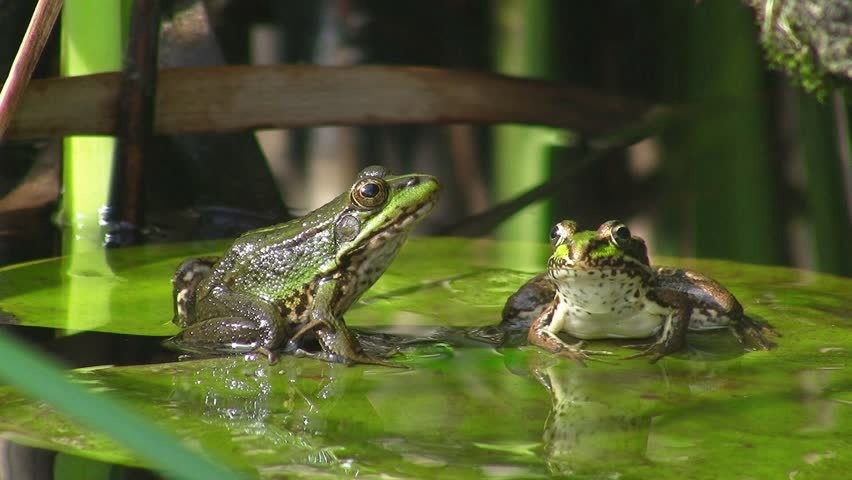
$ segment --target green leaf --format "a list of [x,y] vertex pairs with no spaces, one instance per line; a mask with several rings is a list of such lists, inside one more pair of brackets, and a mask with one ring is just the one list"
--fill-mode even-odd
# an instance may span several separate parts
[[[727,331],[690,334],[690,350],[651,365],[643,360],[620,360],[636,351],[614,341],[594,341],[594,347],[614,351],[616,357],[584,368],[531,347],[493,349],[485,346],[428,345],[404,351],[395,359],[410,369],[360,365],[351,367],[286,357],[276,364],[236,357],[153,365],[80,369],[68,373],[75,384],[115,396],[144,418],[224,464],[265,477],[303,477],[378,476],[464,478],[494,475],[530,477],[572,473],[576,476],[636,478],[778,478],[796,472],[797,479],[842,477],[852,466],[852,458],[844,454],[852,445],[852,371],[852,323],[852,280],[793,269],[694,259],[658,259],[660,264],[691,267],[722,282],[734,292],[750,314],[772,323],[781,333],[776,351],[745,352]],[[443,325],[488,325],[498,322],[504,299],[541,267],[531,264],[525,273],[507,269],[502,262],[520,248],[544,254],[548,246],[434,238],[409,241],[384,277],[347,314],[347,324],[391,330],[412,329],[417,332]],[[169,279],[175,266],[186,256],[220,252],[225,243],[136,248],[107,253],[122,293],[109,295],[107,312],[122,312],[116,317],[103,316],[103,325],[124,332],[168,334],[171,303]],[[150,466],[151,459],[67,418],[44,404],[0,388],[0,433],[22,443],[121,464]],[[61,258],[0,270],[0,306],[23,322],[51,323],[50,316],[67,315],[69,309],[53,299],[74,280],[62,277]],[[51,280],[40,286],[36,278]]]

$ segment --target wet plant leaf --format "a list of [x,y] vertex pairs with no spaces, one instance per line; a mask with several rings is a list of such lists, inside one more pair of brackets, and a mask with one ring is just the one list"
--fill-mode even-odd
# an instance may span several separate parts
[[[332,477],[343,475],[421,477],[541,476],[556,473],[598,478],[619,475],[625,478],[837,478],[852,468],[852,458],[845,454],[852,445],[852,299],[852,280],[797,270],[708,260],[662,259],[659,264],[688,266],[719,280],[735,293],[749,313],[771,323],[782,333],[776,351],[746,353],[726,331],[689,335],[691,350],[651,365],[642,360],[618,360],[582,368],[531,347],[494,349],[489,347],[438,345],[406,350],[395,360],[411,368],[402,370],[373,366],[344,366],[288,357],[275,365],[239,357],[143,366],[91,368],[73,371],[70,378],[92,390],[108,391],[133,406],[139,413],[230,466],[256,469],[259,476]],[[530,264],[524,273],[504,267],[514,248],[536,248],[545,256],[547,247],[452,239],[418,239],[408,243],[387,273],[346,316],[349,324],[395,331],[447,325],[484,325],[497,323],[504,299],[538,269]],[[175,331],[167,322],[171,307],[169,280],[172,268],[185,256],[216,252],[222,243],[131,250],[109,260],[121,277],[121,295],[110,295],[108,312],[122,313],[101,323],[109,331],[164,335]],[[66,420],[40,402],[29,400],[8,388],[0,390],[0,431],[19,442],[123,464],[139,465],[137,456]],[[0,305],[25,323],[40,321],[47,325],[64,307],[50,299],[66,288],[60,280],[60,259],[0,270]],[[634,352],[612,341],[595,342],[622,357]]]

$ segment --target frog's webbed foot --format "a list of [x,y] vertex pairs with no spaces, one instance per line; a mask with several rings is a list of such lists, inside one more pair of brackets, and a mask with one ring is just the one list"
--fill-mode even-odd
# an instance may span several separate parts
[[[356,363],[375,364],[396,367],[402,366],[377,357],[367,354],[358,339],[342,320],[336,320],[330,324],[319,315],[301,327],[288,341],[284,351],[297,357],[311,358],[332,363],[341,363],[347,365],[352,365]],[[302,348],[298,340],[312,329],[320,344],[321,350],[313,351]],[[386,358],[398,353],[399,348],[391,348],[382,352],[381,356]]]
[[621,358],[625,360],[643,357],[648,357],[651,364],[655,363],[663,357],[680,350],[680,348],[676,349],[667,348],[664,343],[658,342],[654,342],[650,344],[642,344],[626,345],[627,348],[644,348],[644,350],[638,353]]
[[313,307],[309,322],[293,336],[298,337],[304,332],[314,330],[323,352],[301,352],[305,355],[326,361],[350,365],[356,363],[372,364],[403,368],[404,366],[390,362],[384,359],[374,357],[366,353],[355,335],[346,325],[343,319],[332,314],[334,310],[333,303],[337,295],[337,287],[334,281],[320,282],[315,294]]
[[405,368],[404,366],[384,359],[367,354],[355,336],[342,322],[335,328],[318,328],[316,333],[323,350],[319,352],[303,352],[304,355],[331,362],[342,363],[349,365],[357,363],[381,365],[399,368]]
[[355,362],[348,359],[348,358],[321,350],[317,351],[311,351],[297,347],[291,351],[292,355],[299,358],[309,358],[330,363],[341,363],[348,366],[354,364]]
[[248,356],[265,358],[268,361],[269,365],[273,365],[277,363],[280,359],[280,355],[278,353],[263,346],[261,346],[256,348],[251,352],[247,354]]
[[777,337],[781,336],[779,332],[768,323],[755,319],[743,315],[738,321],[733,322],[730,326],[731,331],[740,343],[744,345],[751,344],[756,346],[763,350],[771,350],[777,346],[774,342],[766,338],[766,336],[772,336]]
[[586,342],[582,341],[572,344],[567,343],[559,337],[556,333],[552,332],[550,328],[553,315],[553,304],[546,308],[532,324],[528,333],[528,341],[532,344],[540,347],[555,354],[572,359],[580,365],[585,367],[585,360],[602,361],[601,359],[594,358],[592,355],[611,355],[613,352],[600,350],[588,350],[582,349]]
[[298,357],[310,358],[330,363],[339,363],[347,366],[351,366],[359,363],[366,364],[373,364],[398,368],[407,368],[403,365],[395,363],[371,356],[363,355],[340,354],[323,350],[315,351],[311,351],[300,348],[297,348],[291,352],[293,356]]
[[571,344],[562,342],[562,348],[555,352],[557,355],[566,357],[572,359],[581,365],[586,367],[585,362],[586,360],[607,363],[611,363],[602,359],[594,357],[593,355],[612,355],[614,352],[603,350],[588,350],[583,348],[585,341],[578,341],[577,343]]

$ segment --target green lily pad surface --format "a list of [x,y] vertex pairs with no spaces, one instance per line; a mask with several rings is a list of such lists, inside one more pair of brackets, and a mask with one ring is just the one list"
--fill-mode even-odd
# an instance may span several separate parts
[[[530,347],[494,349],[490,347],[433,345],[405,351],[395,358],[405,369],[361,365],[349,367],[286,357],[276,364],[236,357],[144,366],[87,368],[70,372],[71,378],[95,391],[119,397],[194,448],[254,476],[324,478],[347,476],[370,478],[530,478],[572,474],[576,478],[843,478],[852,468],[852,280],[790,269],[713,261],[663,259],[660,264],[690,267],[716,278],[737,295],[748,313],[771,323],[781,334],[776,351],[746,353],[726,331],[690,335],[691,350],[650,365],[644,360],[620,360],[636,351],[608,342],[593,342],[594,348],[614,351],[613,358],[583,367]],[[183,257],[220,252],[224,243],[135,248],[109,252],[105,258],[74,264],[75,274],[65,273],[71,259],[55,259],[0,269],[0,317],[10,323],[152,335],[172,335],[169,276]],[[547,247],[456,239],[419,239],[409,242],[386,274],[346,316],[348,324],[391,330],[449,325],[463,326],[496,324],[505,299],[545,262]],[[16,441],[109,462],[137,465],[139,460],[100,435],[81,429],[41,404],[0,388],[0,433]]]

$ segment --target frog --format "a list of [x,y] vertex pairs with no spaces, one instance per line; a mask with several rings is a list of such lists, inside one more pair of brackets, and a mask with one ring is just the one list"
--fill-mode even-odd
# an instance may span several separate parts
[[[250,231],[238,237],[222,255],[186,259],[178,267],[172,279],[173,323],[183,330],[165,342],[167,347],[192,356],[211,356],[240,354],[265,356],[273,364],[281,353],[350,365],[357,363],[399,366],[385,359],[366,353],[357,336],[344,322],[343,315],[386,270],[417,223],[430,213],[437,201],[440,185],[435,177],[424,174],[390,175],[383,166],[370,166],[361,171],[349,189],[319,208],[287,222]],[[318,342],[319,348],[305,348]]]
[[[528,343],[586,365],[584,361],[613,353],[606,350],[585,350],[585,341],[599,339],[633,339],[654,338],[650,343],[637,344],[641,351],[625,358],[648,357],[651,363],[686,348],[686,332],[728,328],[741,344],[768,351],[777,345],[766,336],[777,336],[778,332],[769,324],[746,316],[743,307],[731,292],[715,280],[693,270],[660,266],[651,266],[645,241],[632,233],[619,219],[606,221],[595,230],[579,231],[576,221],[564,220],[553,226],[550,235],[552,253],[548,261],[546,271],[533,277],[508,299],[503,311],[502,328],[509,331],[527,328]],[[575,344],[564,341],[559,334],[566,334],[578,340]]]

